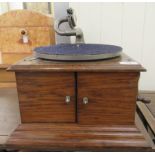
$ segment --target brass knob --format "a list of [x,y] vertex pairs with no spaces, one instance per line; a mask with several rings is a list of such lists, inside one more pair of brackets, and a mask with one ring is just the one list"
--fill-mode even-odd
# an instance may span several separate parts
[[26,29],[21,29],[21,35],[28,35],[28,33]]
[[83,100],[83,104],[88,104],[88,102],[89,102],[87,97],[84,97]]
[[22,43],[26,44],[30,42],[29,41],[28,33],[26,29],[21,29],[20,34],[21,32],[21,35]]
[[70,100],[70,96],[66,96],[65,98],[65,102],[68,104],[69,104],[71,99]]

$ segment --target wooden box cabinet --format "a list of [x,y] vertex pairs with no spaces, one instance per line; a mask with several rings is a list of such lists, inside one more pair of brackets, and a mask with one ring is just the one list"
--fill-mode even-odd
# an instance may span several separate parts
[[121,57],[109,60],[89,62],[61,62],[41,60],[33,60],[21,61],[11,67],[9,70],[15,71],[21,116],[22,123],[11,135],[6,145],[8,148],[32,150],[90,150],[94,150],[98,151],[112,148],[121,150],[126,149],[148,149],[150,146],[143,134],[135,124],[135,113],[136,101],[138,93],[138,82],[141,71],[146,71],[142,66],[124,54]]
[[[139,73],[75,73],[70,73],[60,72],[62,73],[41,72],[25,73],[17,72],[16,75],[19,95],[22,123],[43,122],[78,122],[82,124],[134,124],[134,117],[135,105],[137,93],[137,84],[139,77]],[[66,103],[65,101],[68,96],[70,98],[70,102]],[[84,98],[88,98],[88,103],[84,103]],[[77,97],[77,104],[75,101]]]
[[[55,44],[54,20],[51,16],[49,16],[39,13],[27,10],[14,10],[8,12],[1,15],[0,16],[0,88],[7,87],[15,87],[16,82],[15,79],[14,73],[7,73],[6,70],[8,66],[28,56],[32,55],[32,51],[35,47],[39,46],[43,46],[53,44]],[[28,38],[29,39],[25,42],[24,43],[24,38]],[[5,79],[6,75],[8,77]]]

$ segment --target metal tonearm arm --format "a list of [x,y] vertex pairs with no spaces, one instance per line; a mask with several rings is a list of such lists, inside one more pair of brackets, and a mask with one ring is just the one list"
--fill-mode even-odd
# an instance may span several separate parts
[[[80,28],[76,27],[76,19],[74,14],[73,13],[73,9],[69,8],[71,9],[67,9],[68,16],[55,21],[55,23],[54,28],[57,34],[63,36],[75,36],[76,38],[76,43],[84,43],[84,38],[82,30]],[[61,23],[62,24],[67,22],[68,23],[71,29],[69,30],[61,30],[60,27]]]
[[76,36],[76,31],[75,30],[65,31],[67,30],[63,31],[60,29],[60,25],[63,23],[68,22],[68,19],[66,18],[67,19],[63,18],[62,19],[56,20],[55,23],[54,28],[57,34],[63,36]]

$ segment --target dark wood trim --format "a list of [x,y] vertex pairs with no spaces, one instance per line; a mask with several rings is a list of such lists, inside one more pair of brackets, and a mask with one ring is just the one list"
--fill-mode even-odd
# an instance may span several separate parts
[[[39,71],[50,72],[92,72],[135,72],[145,71],[147,70],[138,63],[123,53],[122,53],[121,57],[116,58],[108,60],[93,61],[81,62],[73,62],[55,61],[49,61],[45,60],[37,59],[33,57],[28,57],[9,67],[8,70],[10,71],[27,72],[31,72],[35,71],[37,72]],[[123,63],[123,64],[121,63],[122,61]]]
[[135,150],[147,151],[151,149],[148,143],[141,132],[137,128],[137,127],[133,125],[129,126],[128,125],[124,126],[96,126],[73,124],[21,124],[15,131],[10,138],[6,144],[7,148],[11,149],[11,148],[20,150],[24,149],[28,151],[34,150],[35,151],[43,150],[44,151],[104,151],[108,150],[109,151],[113,150],[118,151],[122,151],[126,150],[131,151]]

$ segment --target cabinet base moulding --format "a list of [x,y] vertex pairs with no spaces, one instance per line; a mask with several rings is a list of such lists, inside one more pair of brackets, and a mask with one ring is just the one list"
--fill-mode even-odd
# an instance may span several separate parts
[[19,125],[17,129],[13,133],[9,139],[6,145],[7,148],[11,149],[11,148],[19,150],[36,151],[93,151],[103,151],[107,149],[120,150],[132,150],[143,149],[145,150],[149,148],[148,142],[146,140],[143,135],[135,125],[108,126],[99,126],[87,125],[71,124],[73,123],[67,124],[52,124],[48,123],[43,125],[42,123],[28,123]]

